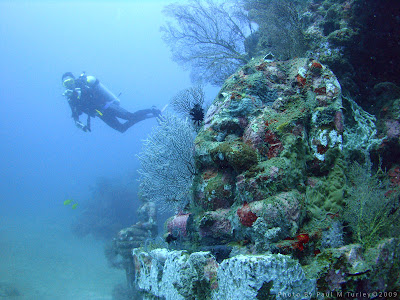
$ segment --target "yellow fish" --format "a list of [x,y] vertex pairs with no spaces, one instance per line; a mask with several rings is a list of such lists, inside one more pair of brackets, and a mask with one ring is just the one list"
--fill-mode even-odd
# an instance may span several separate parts
[[72,203],[72,200],[70,199],[68,199],[63,202],[64,205],[68,205]]
[[78,205],[77,203],[76,203],[72,205],[72,209],[76,209]]

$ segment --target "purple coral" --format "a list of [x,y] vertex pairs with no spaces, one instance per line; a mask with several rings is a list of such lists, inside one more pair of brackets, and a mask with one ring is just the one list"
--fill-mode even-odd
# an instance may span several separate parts
[[390,139],[394,138],[398,138],[400,135],[400,125],[399,121],[395,120],[387,120],[385,123],[387,131],[387,137]]
[[341,289],[341,285],[346,282],[345,275],[346,274],[339,269],[338,270],[330,269],[325,279],[328,285],[329,291],[340,291]]

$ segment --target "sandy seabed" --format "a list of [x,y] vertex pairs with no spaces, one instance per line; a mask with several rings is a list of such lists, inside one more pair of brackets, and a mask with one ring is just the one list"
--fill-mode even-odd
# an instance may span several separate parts
[[0,285],[7,287],[9,293],[13,294],[11,289],[18,291],[19,296],[6,296],[4,289],[0,291],[0,299],[31,300],[111,300],[113,287],[118,284],[126,284],[124,271],[110,268],[104,255],[104,242],[96,240],[90,237],[80,238],[72,234],[69,226],[56,221],[34,216],[0,216]]

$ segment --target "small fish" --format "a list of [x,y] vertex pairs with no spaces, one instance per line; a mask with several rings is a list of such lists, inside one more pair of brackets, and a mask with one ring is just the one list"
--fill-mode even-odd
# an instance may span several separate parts
[[70,199],[68,199],[63,202],[64,205],[68,205],[72,203],[72,200]]
[[76,209],[78,205],[77,203],[76,203],[72,205],[72,209]]

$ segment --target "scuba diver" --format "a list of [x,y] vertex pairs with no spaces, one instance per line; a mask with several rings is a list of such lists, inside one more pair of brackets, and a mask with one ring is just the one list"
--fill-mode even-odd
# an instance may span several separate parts
[[[79,76],[79,78],[75,78],[71,72],[67,72],[62,75],[62,83],[66,90],[63,94],[67,99],[72,111],[72,118],[74,119],[76,126],[86,132],[91,132],[90,119],[97,116],[112,128],[122,133],[138,122],[149,118],[161,116],[161,111],[154,107],[147,109],[137,111],[133,113],[126,110],[119,105],[119,99],[114,95],[102,84],[93,76],[88,76],[84,73]],[[86,125],[79,121],[79,116],[83,113],[88,115]],[[117,119],[119,118],[127,121],[122,123]]]

